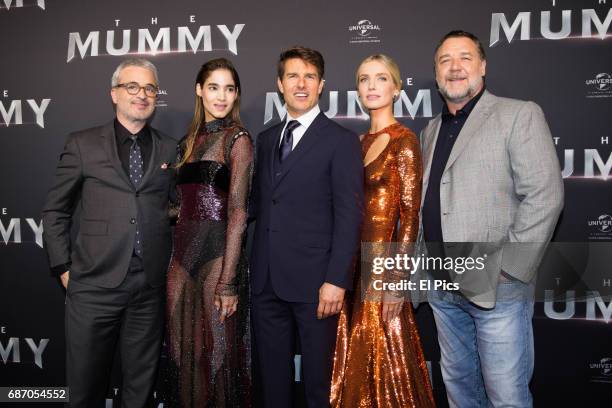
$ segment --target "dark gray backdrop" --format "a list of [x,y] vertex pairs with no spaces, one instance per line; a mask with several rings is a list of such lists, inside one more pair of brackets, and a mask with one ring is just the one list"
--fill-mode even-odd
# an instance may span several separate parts
[[[486,84],[497,95],[533,100],[542,106],[556,141],[561,166],[574,172],[565,171],[566,204],[554,240],[569,242],[612,242],[612,191],[608,176],[612,162],[611,150],[612,74],[612,10],[605,0],[436,1],[392,0],[381,2],[358,0],[308,1],[235,0],[229,3],[199,0],[165,1],[0,0],[0,183],[1,257],[0,288],[0,385],[64,385],[63,293],[56,280],[49,277],[43,249],[37,244],[35,230],[40,228],[40,211],[67,133],[106,122],[114,116],[109,95],[111,73],[124,56],[107,55],[107,31],[114,31],[116,49],[121,47],[124,30],[131,30],[130,54],[138,54],[139,28],[154,38],[168,27],[170,52],[145,53],[159,68],[162,93],[153,125],[179,139],[184,134],[192,113],[194,77],[200,65],[210,58],[222,56],[232,59],[242,77],[242,119],[254,135],[280,119],[277,110],[266,123],[266,101],[275,90],[275,65],[280,50],[297,43],[321,50],[326,60],[326,83],[321,104],[323,111],[330,109],[330,95],[338,94],[336,121],[360,133],[367,129],[367,121],[349,114],[360,109],[346,100],[354,89],[354,69],[363,58],[374,53],[387,53],[399,63],[405,83],[403,89],[409,103],[415,103],[419,94],[424,97],[413,118],[403,103],[401,121],[417,132],[442,108],[433,79],[433,50],[439,38],[449,30],[459,28],[474,32],[483,40],[488,56]],[[609,299],[598,305],[576,302],[573,314],[570,302],[535,306],[536,370],[532,385],[537,406],[603,405],[612,388],[612,358]],[[422,306],[417,313],[424,347],[431,365],[437,399],[444,406],[444,392],[439,371],[435,331],[428,308]],[[186,27],[194,37],[202,26],[209,26],[211,51],[190,52],[180,52],[179,27]],[[68,61],[71,32],[83,41],[99,32],[99,47],[87,47],[84,58],[75,46],[75,57]],[[239,23],[244,25],[236,41],[236,53],[231,52],[219,25],[234,31]],[[590,289],[604,291],[612,276],[608,267]],[[569,28],[569,33],[559,40],[545,38],[548,12],[551,32]],[[563,296],[565,274],[560,281],[549,281],[550,289]],[[27,339],[38,348],[41,364],[37,365]],[[600,22],[599,31],[589,18],[594,14]],[[499,42],[490,47],[492,37],[499,31]],[[496,26],[494,14],[501,13],[501,24]],[[41,112],[37,125],[33,107]],[[49,99],[46,110],[39,108],[45,99]],[[585,17],[592,35],[582,25]],[[566,160],[573,150],[574,161]],[[510,42],[512,27],[517,28]],[[22,123],[18,119],[20,103]]]

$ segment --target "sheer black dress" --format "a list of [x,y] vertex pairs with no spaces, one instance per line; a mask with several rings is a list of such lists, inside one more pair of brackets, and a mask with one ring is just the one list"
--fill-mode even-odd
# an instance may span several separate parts
[[[245,242],[248,196],[253,165],[253,149],[251,137],[243,127],[227,118],[206,123],[205,128],[197,137],[193,151],[188,161],[177,170],[177,190],[180,200],[174,236],[174,247],[168,274],[166,349],[167,361],[165,402],[171,407],[249,407],[251,395],[248,272],[245,250]],[[222,324],[214,306],[215,295],[238,295],[238,310]],[[179,146],[179,160],[185,150],[184,141]]]

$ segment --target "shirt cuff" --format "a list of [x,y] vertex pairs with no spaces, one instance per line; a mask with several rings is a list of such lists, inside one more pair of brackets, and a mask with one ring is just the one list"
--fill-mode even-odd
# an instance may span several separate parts
[[70,267],[71,267],[71,263],[66,263],[68,264],[62,264],[51,268],[51,275],[54,276],[58,276],[58,277],[64,273],[64,272],[69,271]]

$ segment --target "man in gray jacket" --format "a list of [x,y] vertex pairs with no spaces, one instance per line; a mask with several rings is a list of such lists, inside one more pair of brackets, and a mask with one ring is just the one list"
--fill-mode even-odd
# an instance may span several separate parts
[[[120,64],[113,75],[110,94],[116,109],[116,118],[105,125],[73,133],[68,137],[57,168],[55,181],[48,194],[43,212],[44,242],[52,271],[59,276],[67,291],[65,316],[67,380],[71,407],[103,407],[116,345],[120,350],[123,377],[121,407],[145,407],[152,392],[159,358],[163,326],[166,272],[171,252],[170,228],[167,214],[169,197],[172,190],[174,175],[171,165],[176,155],[176,142],[148,125],[147,121],[154,112],[158,87],[157,70],[151,62],[141,59],[130,59]],[[71,241],[70,232],[74,220],[79,226],[75,241]]]
[[438,290],[428,296],[436,322],[441,352],[441,369],[451,407],[475,407],[500,406],[527,407],[533,404],[528,386],[532,375],[534,361],[532,319],[535,276],[546,246],[550,240],[563,204],[563,187],[559,165],[550,132],[541,109],[534,103],[494,96],[485,89],[484,80],[486,65],[485,53],[481,43],[473,34],[462,31],[452,31],[442,38],[435,52],[435,71],[438,88],[445,102],[442,113],[431,120],[421,134],[424,168],[421,225],[418,241],[426,245],[429,256],[482,256],[484,270],[467,272],[447,268],[448,276],[460,290]]

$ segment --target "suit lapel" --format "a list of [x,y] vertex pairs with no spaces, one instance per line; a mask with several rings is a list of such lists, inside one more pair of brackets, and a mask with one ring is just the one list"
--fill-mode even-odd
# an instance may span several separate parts
[[280,141],[280,134],[284,126],[284,122],[281,123],[270,129],[267,135],[267,140],[262,141],[267,144],[264,147],[264,152],[270,156],[268,158],[267,156],[269,175],[271,182],[271,184],[275,184],[274,166],[275,166],[274,162],[278,153],[278,145]]
[[490,108],[493,102],[492,95],[485,90],[479,101],[475,105],[466,122],[458,136],[458,138],[452,149],[444,171],[450,168],[450,167],[463,151],[483,124],[490,113]]
[[151,156],[146,170],[145,171],[143,178],[137,190],[141,190],[145,186],[151,175],[155,171],[157,160],[159,153],[160,145],[159,136],[155,130],[151,127],[149,127],[152,140],[152,145]]
[[114,121],[112,121],[104,126],[102,133],[103,143],[105,151],[112,165],[121,179],[131,188],[134,188],[128,176],[125,172],[119,158],[117,149],[114,126]]
[[[424,166],[423,173],[423,191],[425,192],[427,189],[433,156],[441,123],[441,116],[439,113],[433,120],[431,126],[428,126],[423,134],[424,140],[422,141]],[[425,194],[422,194],[421,201],[422,199],[421,206],[425,198]]]
[[282,181],[299,160],[307,151],[311,149],[318,139],[320,135],[320,131],[325,125],[326,116],[321,111],[308,128],[293,151],[291,153],[286,159],[283,165],[282,175],[278,177],[275,183],[276,187]]

